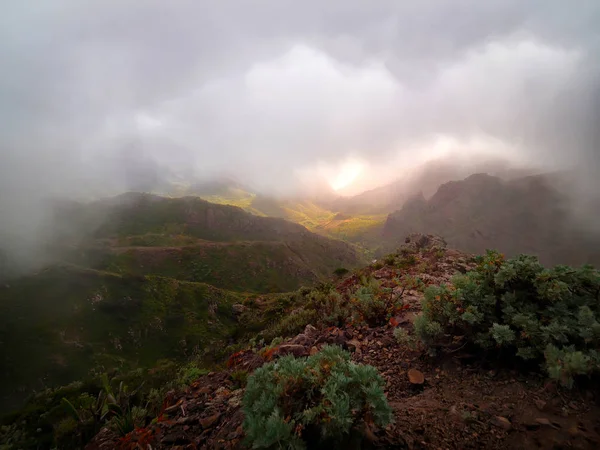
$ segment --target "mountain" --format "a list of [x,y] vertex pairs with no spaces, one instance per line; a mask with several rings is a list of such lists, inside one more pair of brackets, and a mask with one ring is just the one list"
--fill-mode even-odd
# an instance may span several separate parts
[[150,274],[166,276],[189,281],[206,282],[221,288],[242,291],[267,292],[287,291],[316,281],[340,267],[352,268],[361,262],[361,256],[348,244],[315,234],[298,224],[279,218],[254,216],[238,207],[210,203],[197,197],[169,198],[146,194],[131,193],[87,204],[68,204],[57,212],[53,226],[57,232],[52,249],[67,261],[79,265],[119,273],[141,275]]
[[509,255],[524,253],[536,254],[546,264],[573,264],[592,263],[600,261],[600,241],[597,236],[582,230],[572,218],[571,209],[571,200],[558,185],[559,178],[549,174],[524,177],[508,180],[486,174],[474,174],[460,181],[453,181],[443,184],[428,201],[422,194],[414,196],[399,210],[389,215],[384,227],[383,236],[393,246],[410,233],[418,231],[442,235],[454,248],[479,254],[489,248],[497,249]]
[[417,166],[402,170],[397,179],[392,182],[351,197],[341,197],[326,205],[333,210],[352,215],[390,213],[403,207],[404,203],[416,195],[422,194],[427,198],[431,197],[442,184],[452,181],[459,181],[474,173],[485,172],[506,179],[512,179],[531,174],[532,170],[513,166],[507,161],[502,159],[469,157],[468,159],[459,155],[431,160]]
[[[231,306],[255,293],[287,292],[329,278],[340,266],[350,270],[360,264],[363,258],[349,244],[312,233],[301,225],[277,218],[255,216],[237,207],[210,203],[197,197],[169,198],[148,194],[128,193],[89,203],[62,201],[53,203],[54,216],[48,223],[43,267],[23,276],[4,279],[0,285],[0,402],[7,407],[16,404],[31,390],[67,383],[88,376],[91,370],[123,370],[151,367],[162,358],[180,360],[212,347],[215,341],[222,347],[238,329]],[[0,263],[9,266],[11,262],[1,253]]]
[[[574,389],[563,389],[534,363],[524,361],[513,353],[501,358],[511,348],[500,343],[487,351],[470,344],[472,322],[461,321],[455,312],[463,302],[451,296],[453,303],[442,296],[459,288],[454,277],[459,273],[490,270],[488,264],[478,265],[472,256],[446,247],[440,237],[419,235],[410,237],[410,242],[396,253],[330,285],[295,295],[295,301],[280,313],[280,319],[259,334],[267,343],[257,344],[256,339],[229,356],[226,365],[198,377],[186,389],[166,394],[158,420],[147,420],[124,437],[107,427],[94,438],[87,448],[93,450],[116,448],[124,441],[133,448],[141,443],[154,449],[170,449],[176,444],[207,448],[251,449],[250,423],[257,415],[251,406],[260,404],[250,393],[257,383],[264,389],[255,396],[266,404],[262,418],[270,425],[278,419],[284,424],[291,422],[290,431],[274,436],[302,436],[301,448],[322,448],[311,444],[308,427],[294,425],[294,417],[307,417],[312,426],[324,428],[335,422],[334,409],[337,403],[345,414],[354,388],[364,395],[375,390],[379,372],[382,378],[381,400],[388,403],[395,420],[387,426],[379,426],[368,416],[366,438],[352,447],[328,441],[329,448],[409,449],[414,448],[480,448],[500,450],[510,449],[567,448],[594,449],[600,445],[600,431],[597,426],[600,416],[597,383],[588,378]],[[377,322],[368,325],[351,315],[351,309],[363,301],[375,306],[374,298],[392,299],[394,292],[403,307],[390,319],[381,313]],[[444,311],[455,320],[446,325],[442,345],[429,347],[418,341],[423,332],[423,319],[431,313]],[[560,315],[563,309],[546,308],[548,301],[530,301],[525,327],[552,314]],[[325,358],[331,344],[347,349],[347,358],[352,361],[351,370],[335,372],[339,360]],[[351,381],[362,364],[376,368],[365,377],[370,390],[357,389]],[[260,304],[253,304],[242,315],[242,320],[261,312]],[[487,314],[495,308],[487,297],[481,304]],[[308,414],[320,401],[324,406],[314,418]],[[362,416],[351,411],[347,420],[361,423]],[[307,362],[319,358],[317,368]],[[332,390],[339,394],[330,398],[325,395]],[[423,308],[429,296],[429,310]],[[469,298],[477,296],[471,288]]]

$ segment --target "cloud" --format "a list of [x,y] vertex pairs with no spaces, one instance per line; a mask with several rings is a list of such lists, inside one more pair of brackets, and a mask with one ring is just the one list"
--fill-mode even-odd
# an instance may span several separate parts
[[0,210],[16,224],[38,199],[51,195],[91,196],[147,187],[166,178],[199,176],[224,172],[270,191],[292,192],[308,173],[320,174],[326,166],[334,179],[349,161],[360,161],[362,170],[356,185],[366,188],[393,178],[403,163],[437,153],[447,143],[463,152],[511,153],[509,157],[547,166],[571,165],[597,169],[600,113],[600,43],[597,38],[600,4],[592,0],[577,2],[577,6],[561,1],[458,1],[426,0],[418,2],[333,0],[327,2],[279,0],[214,2],[185,0],[177,2],[121,0],[87,1],[57,0],[32,7],[16,0],[3,3],[0,18],[0,166]]

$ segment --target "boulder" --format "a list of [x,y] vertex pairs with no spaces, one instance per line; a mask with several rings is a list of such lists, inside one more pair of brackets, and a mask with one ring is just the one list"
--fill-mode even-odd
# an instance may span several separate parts
[[241,315],[242,313],[246,311],[247,307],[241,304],[233,304],[232,307],[233,313],[237,315]]
[[443,249],[447,247],[447,242],[441,237],[436,235],[428,234],[414,233],[405,238],[405,244],[401,247],[414,250],[439,249]]
[[290,354],[296,357],[306,356],[308,354],[307,349],[303,345],[293,344],[283,344],[277,348],[276,354],[279,356],[282,356]]
[[499,428],[501,428],[505,430],[509,430],[513,427],[512,426],[511,422],[505,417],[500,416],[496,416],[491,419],[491,424]]

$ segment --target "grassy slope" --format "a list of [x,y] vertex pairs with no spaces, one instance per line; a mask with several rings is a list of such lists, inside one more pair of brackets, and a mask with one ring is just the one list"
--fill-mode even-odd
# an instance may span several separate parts
[[152,365],[162,358],[182,359],[189,356],[193,351],[207,348],[214,341],[223,341],[233,334],[235,326],[231,305],[242,298],[237,294],[220,290],[208,285],[158,277],[121,276],[106,272],[70,267],[55,267],[31,276],[22,278],[0,288],[0,397],[5,408],[13,405],[32,389],[40,389],[47,385],[62,384],[88,376],[90,369],[104,370],[119,367],[126,369]]
[[324,236],[357,244],[368,254],[379,247],[381,240],[380,235],[388,214],[373,214],[341,215],[309,200],[278,200],[274,198],[261,197],[244,191],[232,190],[226,194],[218,195],[205,195],[201,197],[211,202],[220,204],[238,206],[251,213],[262,216],[281,217],[304,226],[311,231]]
[[[251,216],[238,207],[215,205],[194,197],[172,199],[149,195],[128,194],[88,205],[68,204],[60,214],[62,234],[54,242],[71,265],[56,267],[10,282],[9,286],[0,286],[0,395],[6,408],[32,390],[64,383],[87,376],[89,371],[120,367],[124,370],[153,364],[163,357],[181,358],[188,356],[193,349],[205,347],[213,340],[221,344],[238,331],[231,314],[231,304],[247,296],[230,292],[280,292],[292,290],[330,276],[340,265],[350,269],[360,264],[360,258],[351,246],[309,232],[299,225],[276,218]],[[305,203],[283,211],[314,227],[333,215],[313,204]],[[77,229],[80,233],[74,240],[69,227]],[[209,303],[216,309],[214,314],[209,313]]]
[[211,204],[197,197],[171,198],[137,194],[129,194],[77,208],[66,215],[81,229],[91,230],[82,240],[63,252],[71,263],[121,273],[161,275],[185,280],[206,282],[225,289],[258,292],[278,292],[287,291],[329,276],[339,267],[357,267],[362,261],[355,248],[345,243],[314,234],[298,224],[274,217],[259,217],[234,206]]
[[311,252],[310,248],[301,248],[302,252],[308,259],[307,263],[293,251],[294,244],[279,242],[237,242],[235,243],[204,243],[181,246],[147,247],[142,246],[107,248],[96,249],[93,258],[95,267],[113,272],[137,275],[152,274],[190,281],[207,283],[220,288],[237,291],[264,292],[281,292],[295,289],[304,283],[316,282],[321,276],[330,275],[339,264],[326,261],[320,265],[315,252]]

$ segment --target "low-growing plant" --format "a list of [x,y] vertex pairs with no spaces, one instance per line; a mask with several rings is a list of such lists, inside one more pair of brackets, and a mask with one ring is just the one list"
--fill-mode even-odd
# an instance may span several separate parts
[[342,267],[335,269],[333,273],[335,274],[334,275],[338,277],[342,277],[348,274],[349,272],[349,270],[343,267]]
[[304,309],[299,309],[285,316],[270,329],[265,332],[264,335],[267,339],[279,336],[287,337],[298,333],[303,330],[307,324],[315,323],[317,320],[317,314],[316,310],[303,308]]
[[[413,287],[411,283],[402,279],[395,278],[391,281],[393,287],[382,287],[378,281],[374,279],[362,279],[362,285],[358,287],[352,296],[351,304],[353,309],[352,315],[355,322],[364,322],[371,326],[377,326],[385,324],[403,309],[402,295],[405,289]],[[399,292],[395,289],[403,286]]]
[[246,386],[248,376],[248,372],[245,370],[236,370],[238,371],[233,371],[230,375],[230,377],[233,382],[236,389],[242,388]]
[[180,386],[185,386],[190,384],[195,380],[208,373],[208,370],[199,367],[193,363],[188,363],[179,370],[177,380],[177,384]]
[[508,261],[498,252],[488,251],[486,255],[479,258],[477,268],[467,274],[454,277],[453,286],[430,287],[426,290],[423,302],[423,314],[415,319],[415,333],[427,344],[435,346],[455,336],[464,336],[466,342],[474,344],[484,349],[499,349],[533,362],[539,361],[550,377],[570,387],[576,375],[589,375],[600,372],[600,273],[588,265],[578,269],[560,265],[550,269],[544,268],[535,257],[522,255]]
[[391,266],[395,265],[396,260],[396,256],[393,254],[389,254],[391,255],[387,255],[384,259],[385,264]]
[[289,355],[267,364],[257,370],[249,377],[243,403],[245,416],[244,427],[250,444],[255,448],[292,448],[296,449],[333,447],[345,448],[352,439],[360,439],[364,427],[384,426],[392,421],[392,411],[383,392],[384,382],[374,367],[351,362],[349,353],[336,346],[326,346],[318,353],[307,358],[295,358]]
[[416,347],[416,341],[414,337],[410,335],[406,329],[400,327],[396,327],[393,332],[394,337],[399,344],[408,348],[413,349]]

